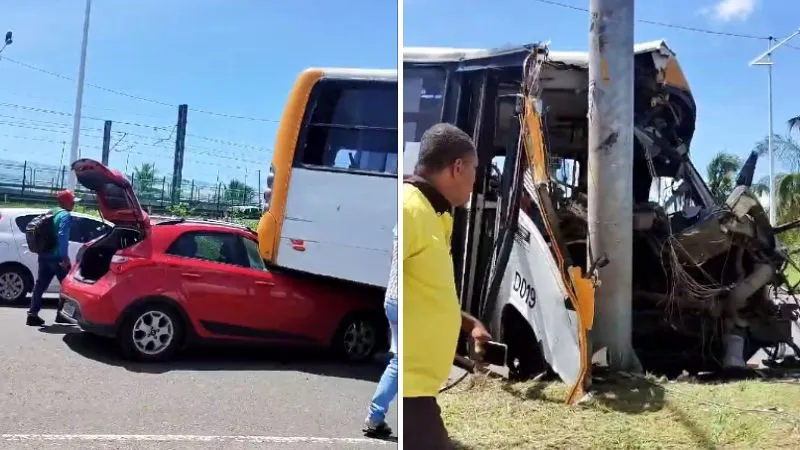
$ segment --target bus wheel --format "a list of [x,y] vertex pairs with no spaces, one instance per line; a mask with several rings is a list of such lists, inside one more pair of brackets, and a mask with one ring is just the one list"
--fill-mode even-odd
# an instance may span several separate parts
[[509,379],[516,381],[522,381],[530,379],[540,374],[548,371],[548,366],[544,359],[535,334],[528,323],[514,310],[507,310],[503,320],[503,341],[508,346],[507,359],[507,364],[509,371]]

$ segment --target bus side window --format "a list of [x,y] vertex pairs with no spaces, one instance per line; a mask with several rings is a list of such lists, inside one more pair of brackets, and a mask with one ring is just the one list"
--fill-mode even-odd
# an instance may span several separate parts
[[317,86],[316,99],[307,124],[305,143],[303,147],[301,163],[305,166],[312,166],[393,174],[397,174],[397,83],[371,81],[339,80],[323,80]]

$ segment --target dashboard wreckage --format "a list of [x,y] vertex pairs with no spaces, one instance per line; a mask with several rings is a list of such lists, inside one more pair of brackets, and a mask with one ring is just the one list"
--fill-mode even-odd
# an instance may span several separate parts
[[[407,172],[414,168],[422,132],[439,121],[451,122],[472,135],[480,158],[477,181],[469,205],[455,210],[452,248],[462,308],[480,318],[508,348],[507,365],[511,376],[525,379],[550,370],[572,386],[566,402],[577,402],[589,382],[593,355],[602,350],[591,346],[597,275],[604,258],[591,252],[587,244],[588,53],[558,52],[539,44],[501,50],[434,48],[405,48],[404,53],[404,166]],[[673,51],[662,41],[635,45],[633,184],[633,346],[645,371],[669,376],[744,367],[761,348],[775,359],[786,345],[800,353],[792,339],[791,326],[798,318],[798,302],[786,302],[798,286],[789,286],[782,273],[790,261],[777,236],[793,226],[772,227],[757,197],[750,189],[757,156],[752,155],[740,173],[737,187],[724,204],[717,204],[688,154],[696,122],[696,104]]]

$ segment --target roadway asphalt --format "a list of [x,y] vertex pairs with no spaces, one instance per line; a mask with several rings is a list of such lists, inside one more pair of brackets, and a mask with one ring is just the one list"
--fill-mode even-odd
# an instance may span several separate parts
[[[159,364],[130,363],[119,358],[112,342],[88,335],[71,326],[53,325],[40,329],[25,326],[25,309],[0,306],[0,449],[47,448],[72,449],[103,448],[130,449],[323,449],[365,449],[398,448],[396,443],[366,439],[360,431],[366,408],[382,369],[381,364],[349,365],[335,362],[318,355],[300,355],[262,349],[210,349],[189,351],[173,363]],[[396,404],[392,404],[388,423],[397,430]],[[55,311],[48,309],[41,316],[51,325]]]

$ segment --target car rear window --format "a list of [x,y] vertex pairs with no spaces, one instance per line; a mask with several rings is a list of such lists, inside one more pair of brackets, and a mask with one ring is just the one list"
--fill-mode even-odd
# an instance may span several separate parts
[[37,215],[24,215],[22,216],[18,216],[15,220],[17,227],[24,232],[27,226]]

